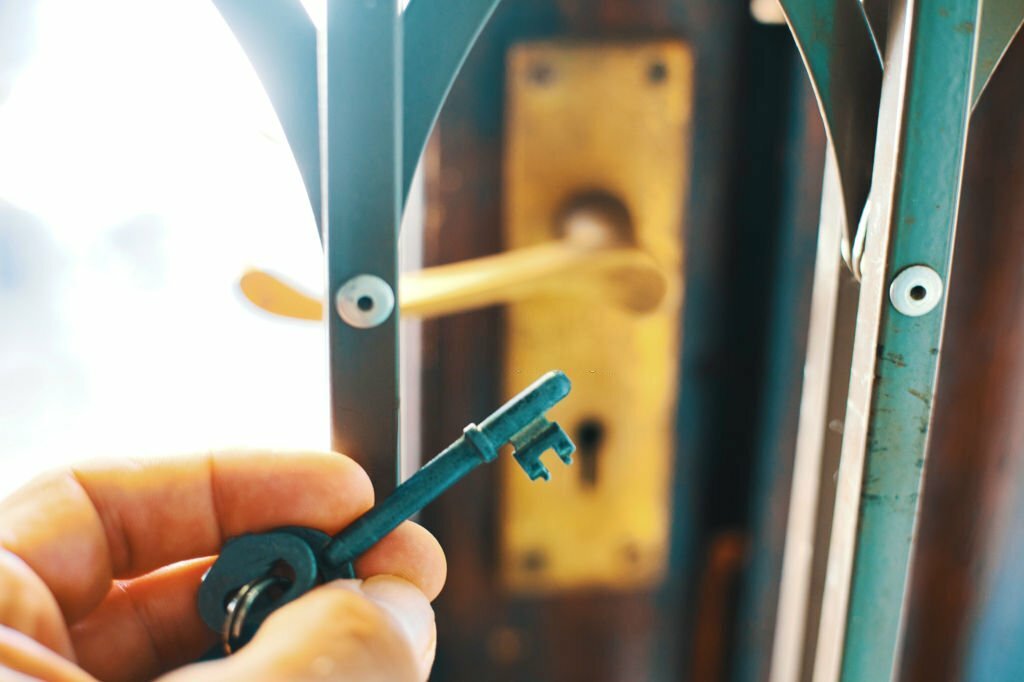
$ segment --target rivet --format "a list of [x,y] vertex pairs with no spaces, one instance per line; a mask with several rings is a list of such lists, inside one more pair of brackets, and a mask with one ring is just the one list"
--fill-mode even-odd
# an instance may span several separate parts
[[340,318],[353,327],[364,329],[379,326],[392,314],[395,306],[395,297],[393,289],[381,278],[375,275],[361,274],[350,279],[338,289],[335,299],[335,305]]
[[934,269],[924,265],[914,265],[904,269],[893,279],[889,291],[890,300],[894,308],[902,314],[911,317],[916,317],[924,315],[932,311],[942,298],[944,288],[942,279]]

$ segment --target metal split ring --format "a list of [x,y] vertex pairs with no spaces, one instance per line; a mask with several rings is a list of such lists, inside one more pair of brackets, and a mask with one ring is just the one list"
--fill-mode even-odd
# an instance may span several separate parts
[[245,644],[251,637],[252,633],[247,633],[245,627],[247,618],[250,614],[255,603],[270,588],[287,586],[290,582],[283,577],[271,575],[255,579],[241,587],[226,606],[226,615],[222,635],[222,642],[225,654],[229,655]]

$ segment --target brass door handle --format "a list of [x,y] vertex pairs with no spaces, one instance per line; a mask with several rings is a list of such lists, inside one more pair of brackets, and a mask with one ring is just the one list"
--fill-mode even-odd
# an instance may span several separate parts
[[[652,311],[662,300],[666,291],[666,278],[654,257],[643,250],[623,242],[619,232],[605,213],[588,206],[572,211],[562,223],[565,236],[546,243],[456,263],[432,267],[402,275],[399,288],[399,305],[403,316],[427,318],[548,296],[585,297],[607,302],[635,312]],[[309,320],[322,320],[323,305],[320,299],[303,292],[266,271],[255,269],[244,272],[239,285],[247,299],[261,309],[280,316]]]

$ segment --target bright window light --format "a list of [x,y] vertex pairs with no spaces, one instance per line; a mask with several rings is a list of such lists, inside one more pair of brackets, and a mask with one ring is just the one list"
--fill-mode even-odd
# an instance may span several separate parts
[[0,20],[0,46],[18,36],[19,54],[0,48],[0,53],[0,210],[0,495],[43,468],[91,456],[149,454],[246,445],[321,448],[328,447],[326,358],[322,324],[275,319],[251,308],[238,294],[237,279],[248,266],[265,267],[310,290],[322,290],[322,256],[301,179],[268,100],[250,64],[210,0],[93,0],[82,2],[24,0],[14,19]]

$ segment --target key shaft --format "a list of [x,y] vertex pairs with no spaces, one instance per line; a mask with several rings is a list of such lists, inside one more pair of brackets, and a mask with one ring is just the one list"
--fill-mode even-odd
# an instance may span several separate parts
[[559,426],[545,419],[545,412],[565,397],[572,386],[563,372],[548,372],[478,425],[468,424],[460,438],[426,464],[383,501],[335,536],[322,551],[321,559],[330,566],[341,566],[359,557],[404,521],[417,513],[472,470],[497,458],[500,448],[509,442],[515,445],[515,458],[531,478],[548,478],[549,474],[539,458],[547,449],[554,449],[562,460],[569,464],[574,447]]

